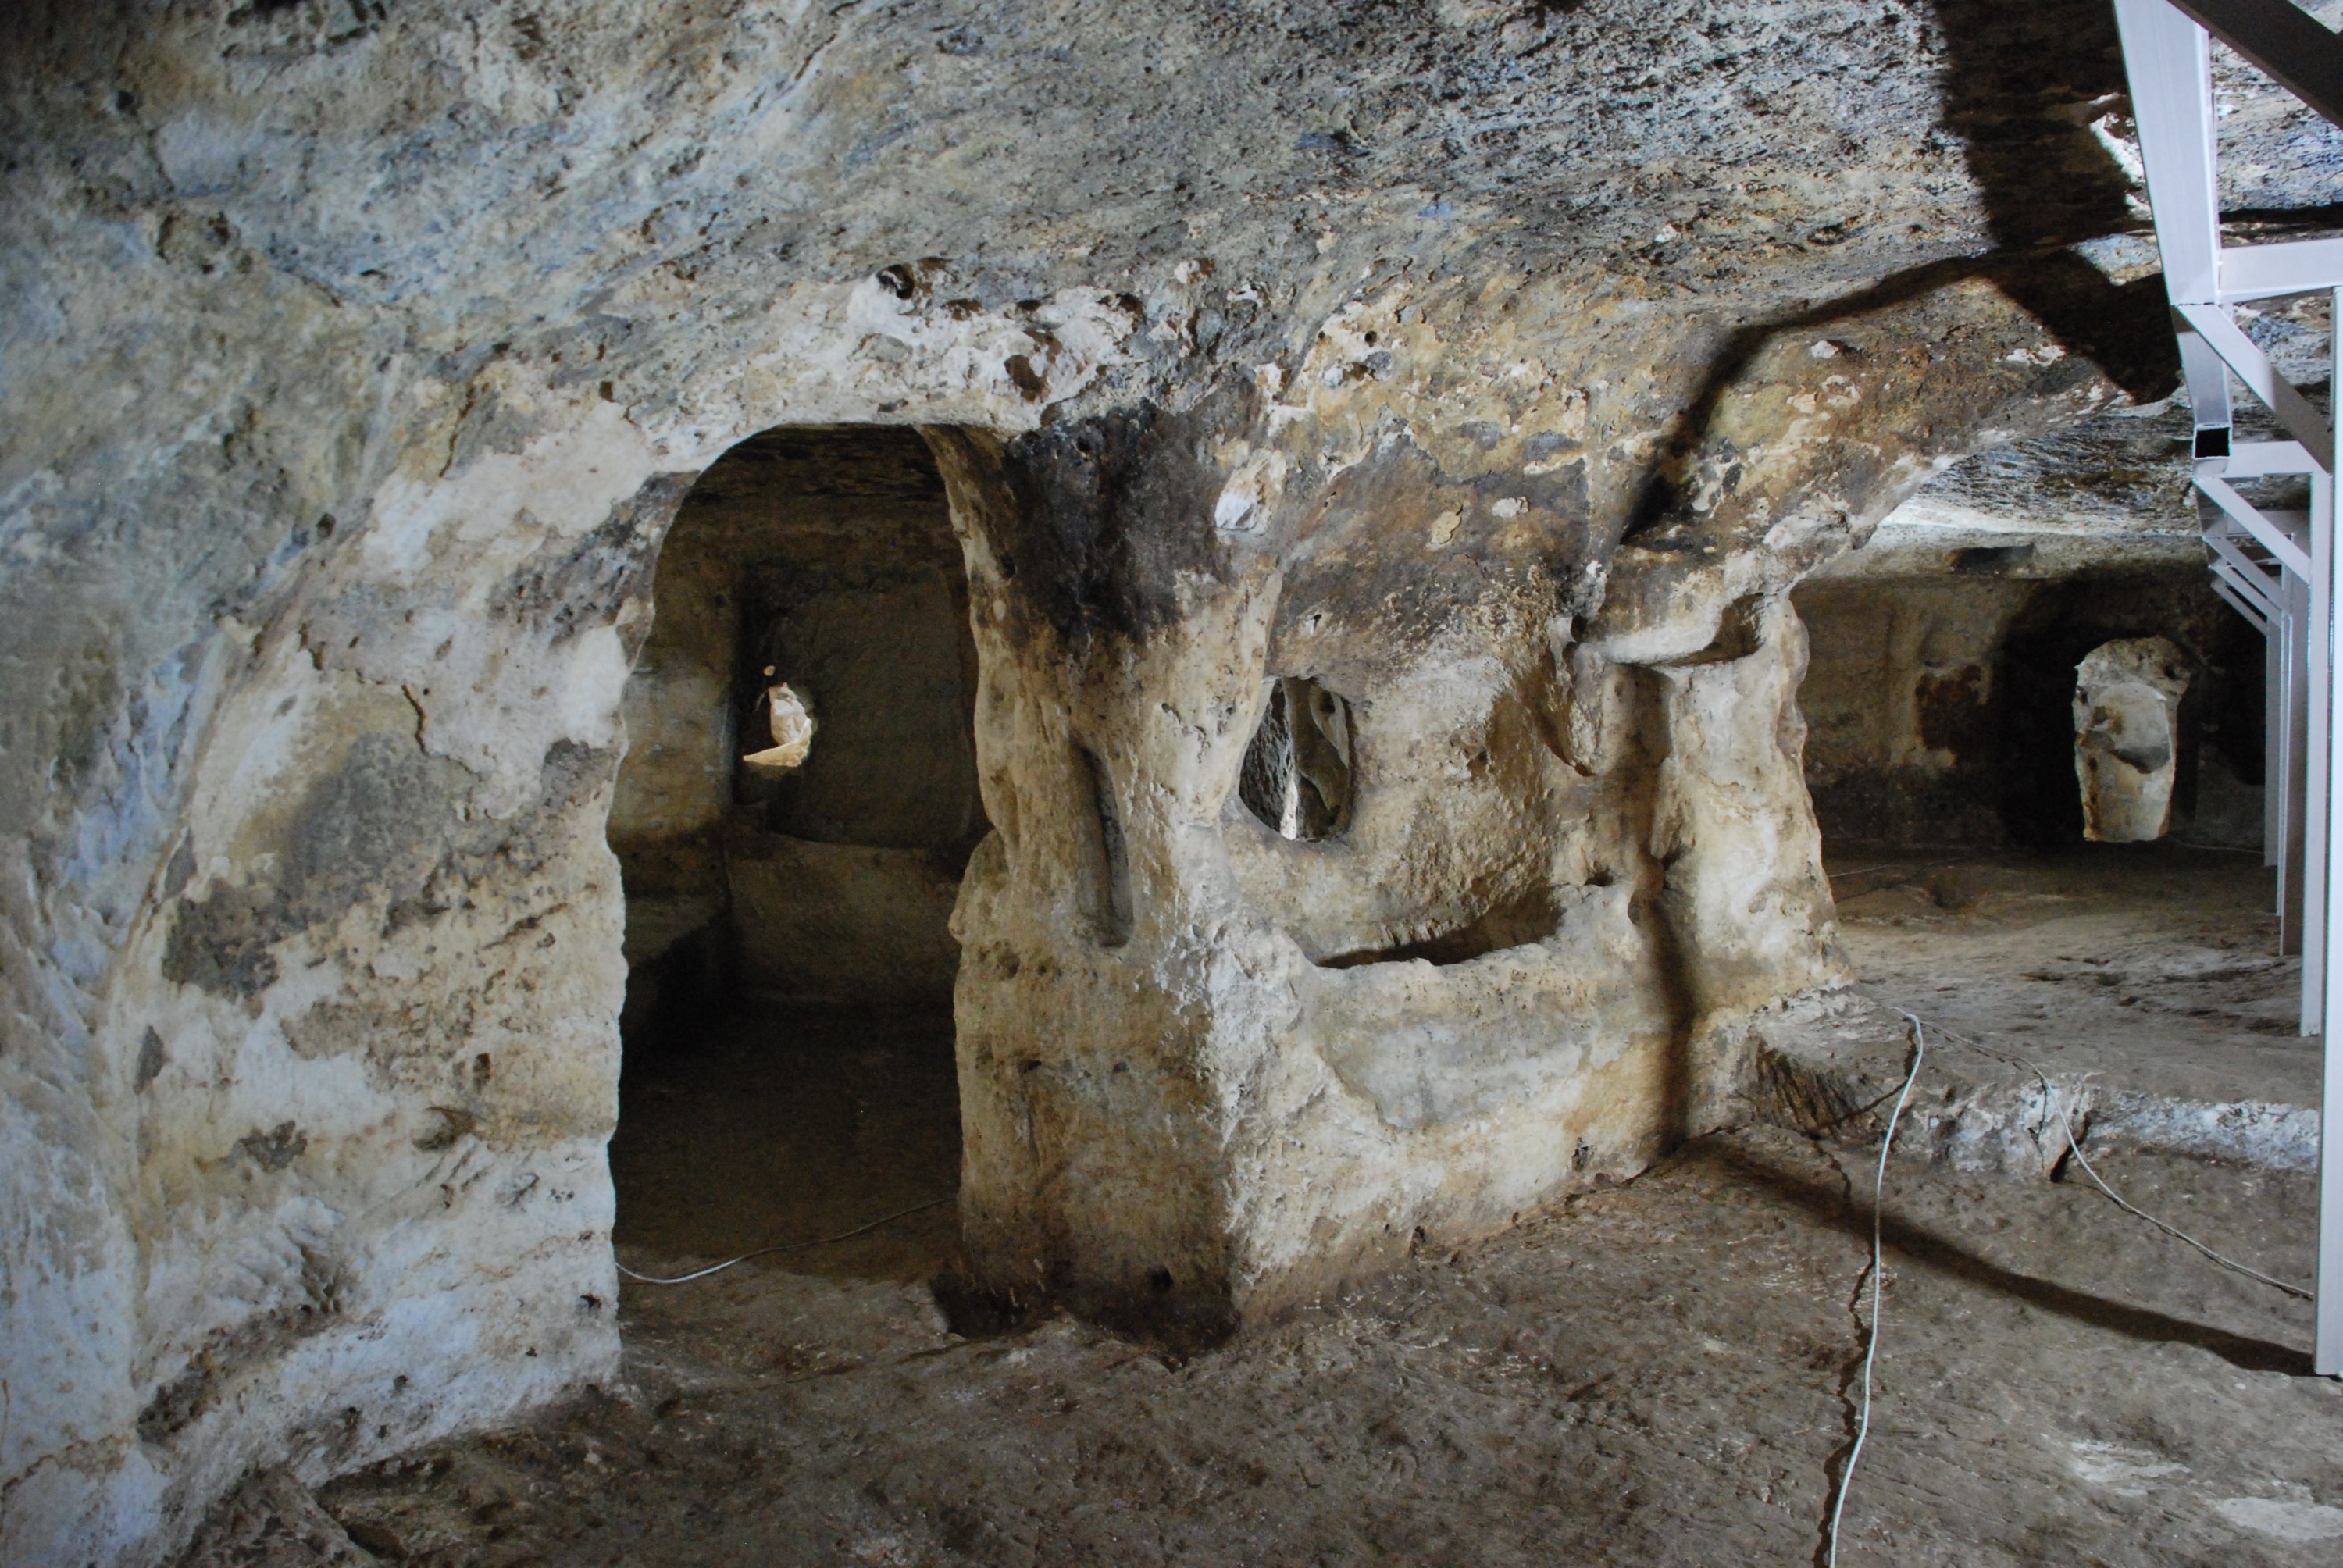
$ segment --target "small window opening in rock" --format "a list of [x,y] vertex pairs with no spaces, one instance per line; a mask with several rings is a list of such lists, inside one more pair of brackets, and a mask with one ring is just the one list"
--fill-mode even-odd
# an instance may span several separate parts
[[1347,701],[1311,678],[1289,677],[1272,680],[1267,709],[1243,759],[1239,796],[1256,818],[1288,839],[1315,841],[1337,836],[1349,826],[1353,795],[1353,718]]
[[820,1241],[900,1213],[849,1241],[779,1254],[772,1266],[821,1273],[907,1275],[941,1271],[954,1243],[961,1136],[950,1001],[960,955],[947,926],[968,857],[988,829],[978,792],[972,737],[976,669],[965,579],[940,474],[920,434],[908,428],[795,427],[754,436],[719,457],[684,497],[656,565],[652,624],[624,699],[628,740],[608,827],[627,896],[620,1114],[608,1155],[619,1201],[614,1235],[622,1262],[660,1275],[763,1248]]

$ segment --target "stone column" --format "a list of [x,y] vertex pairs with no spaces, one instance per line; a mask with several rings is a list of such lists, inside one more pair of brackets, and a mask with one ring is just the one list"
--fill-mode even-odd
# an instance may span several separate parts
[[2191,679],[2187,657],[2166,638],[2113,639],[2090,652],[2077,667],[2075,765],[2083,801],[2086,837],[2094,841],[2127,842],[2161,839],[2168,827],[2178,766],[2179,707]]

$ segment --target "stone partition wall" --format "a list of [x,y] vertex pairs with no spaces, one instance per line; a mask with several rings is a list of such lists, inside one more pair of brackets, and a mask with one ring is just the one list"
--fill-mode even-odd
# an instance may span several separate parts
[[[0,1557],[153,1564],[243,1473],[285,1463],[310,1481],[611,1377],[618,1351],[608,1166],[625,971],[619,865],[606,839],[659,548],[686,490],[727,449],[777,426],[892,425],[927,433],[950,491],[978,665],[974,758],[987,819],[953,913],[971,1285],[1209,1338],[1428,1236],[1484,1230],[1712,1122],[1744,1020],[1778,997],[1839,979],[1794,698],[1805,649],[1788,591],[1946,460],[2169,386],[2163,317],[2056,246],[2013,249],[1957,140],[1936,135],[1950,69],[2014,84],[1978,135],[2058,149],[2072,225],[2125,222],[2119,174],[2035,62],[2104,60],[2104,9],[1936,13],[1802,0],[1732,19],[1688,4],[1355,5],[704,6],[671,0],[516,14],[442,1],[246,5],[127,2],[0,13],[0,270],[12,301],[0,384]],[[1233,799],[1246,747],[1277,677],[1312,678],[1351,705],[1356,789],[1347,828],[1316,843],[1279,839]]]
[[[100,1133],[23,1126],[9,1156],[20,1184],[63,1158],[103,1161],[91,1200],[118,1261],[17,1285],[12,1441],[65,1440],[17,1483],[8,1523],[35,1561],[85,1539],[136,1556],[257,1463],[322,1475],[611,1375],[616,1348],[606,1141],[615,1111],[624,897],[604,830],[624,738],[618,712],[659,541],[698,469],[740,436],[799,412],[810,423],[870,422],[918,394],[962,532],[980,671],[975,740],[988,819],[955,912],[965,1154],[962,1221],[980,1289],[1208,1339],[1427,1236],[1469,1235],[1597,1176],[1624,1173],[1718,1116],[1740,1019],[1777,997],[1838,979],[1793,703],[1804,642],[1784,591],[1927,464],[1859,422],[1899,387],[1848,392],[1768,469],[1763,439],[1736,440],[1744,490],[1619,545],[1657,387],[1590,399],[1601,364],[1654,359],[1676,326],[1590,335],[1525,377],[1511,368],[1587,307],[1523,280],[1501,345],[1472,342],[1470,294],[1392,284],[1329,317],[1301,351],[1171,407],[1153,397],[1050,421],[1007,368],[975,393],[941,395],[970,340],[1011,329],[879,280],[796,298],[769,327],[799,379],[714,422],[627,411],[516,353],[383,435],[382,470],[316,560],[203,668],[176,787],[85,1037]],[[1359,779],[1349,831],[1316,845],[1276,839],[1233,799],[1244,751],[1276,675],[1313,676],[1353,703]],[[1070,291],[1029,327],[1113,353],[1140,323],[1097,292]],[[1789,349],[1748,367],[1746,397],[1818,401],[1816,362]],[[2033,329],[1980,288],[1935,307],[1980,311],[1986,351]],[[497,437],[462,447],[465,397],[498,400]],[[874,320],[915,347],[865,370]],[[2097,384],[1995,387],[2010,397],[2099,397]],[[1061,357],[1071,402],[1100,361]]]
[[[1679,504],[1625,546],[1617,404],[1589,399],[1594,364],[1633,362],[1637,327],[1603,327],[1566,294],[1518,285],[1503,331],[1473,331],[1463,300],[1393,280],[1328,321],[1292,368],[1273,363],[1189,405],[1077,419],[1011,443],[937,435],[966,544],[982,674],[976,724],[987,811],[997,830],[972,860],[957,915],[966,1236],[982,1284],[1016,1301],[1067,1298],[1091,1312],[1203,1334],[1312,1294],[1379,1255],[1485,1229],[1579,1182],[1627,1171],[1723,1116],[1743,1021],[1785,994],[1844,981],[1802,773],[1804,636],[1785,593],[1801,573],[1854,541],[1930,460],[1910,404],[1933,393],[1911,359],[1835,366],[1793,341],[1748,357],[1729,392],[1739,427],[1704,432],[1674,459],[1686,491],[1729,466],[1731,487]],[[1347,830],[1314,843],[1281,839],[1237,800],[1243,754],[1278,678],[1310,678],[1349,703],[1354,769]],[[2031,372],[1991,291],[1968,287],[1842,328],[1906,334],[1931,317],[1976,345],[1953,381],[2006,417]],[[2077,407],[2105,397],[2104,384],[2065,373]],[[1788,441],[1758,424],[1769,405],[1795,414]]]

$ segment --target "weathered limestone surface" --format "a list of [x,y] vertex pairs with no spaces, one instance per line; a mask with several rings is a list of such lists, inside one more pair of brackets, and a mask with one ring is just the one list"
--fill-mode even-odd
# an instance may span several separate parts
[[2086,837],[2095,840],[2119,842],[2149,841],[2163,836],[2170,821],[2181,744],[2180,706],[2191,681],[2188,661],[2182,650],[2163,637],[2116,639],[2093,649],[2077,665],[2074,703],[2075,765],[2081,793]]
[[[1707,1116],[1747,1010],[1837,975],[1792,699],[1805,645],[1786,592],[1956,456],[2164,389],[2155,280],[2117,282],[2064,245],[2135,225],[2107,141],[2121,131],[2102,8],[1851,4],[1342,6],[626,5],[518,12],[450,4],[126,2],[5,13],[0,625],[0,1555],[12,1562],[154,1563],[245,1473],[281,1464],[306,1481],[608,1375],[615,1350],[608,1175],[626,920],[608,822],[657,550],[691,480],[740,439],[779,425],[894,424],[928,431],[951,491],[980,664],[976,758],[989,820],[957,908],[968,1237],[989,1285],[1213,1330],[1427,1231],[1465,1231],[1651,1151]],[[1269,677],[1315,676],[1359,715],[1360,793],[1350,834],[1311,846],[1274,839],[1229,805]],[[2298,119],[2239,118],[2262,168],[2328,145]]]

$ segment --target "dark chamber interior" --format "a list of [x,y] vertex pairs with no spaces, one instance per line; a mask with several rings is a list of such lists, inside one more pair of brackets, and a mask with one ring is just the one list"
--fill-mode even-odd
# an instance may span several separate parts
[[1810,659],[1798,700],[1806,723],[1805,777],[1826,847],[2069,849],[2087,842],[2076,761],[2077,666],[2097,647],[2117,640],[2161,637],[2179,649],[2190,677],[2177,710],[2170,837],[2227,848],[2259,849],[2263,759],[2263,642],[2258,631],[2213,595],[2200,568],[2094,570],[2050,579],[2013,575],[2026,561],[2005,551],[1959,550],[1940,576],[1810,580],[1793,596],[1809,636]]
[[[2000,810],[2012,839],[2029,848],[2050,849],[2082,842],[2085,824],[2075,774],[2073,703],[2076,666],[2095,648],[2116,638],[2169,635],[2167,628],[2187,623],[2177,610],[2120,599],[2084,578],[2050,588],[2011,630],[1996,671],[2006,694],[1998,730],[2004,758]],[[2219,615],[2198,621],[2183,650],[2195,655],[2197,676],[2179,708],[2175,819],[2191,823],[2201,812],[2208,755],[2237,783],[2258,789],[2263,784],[2263,651],[2261,636],[2225,606]]]
[[[626,695],[629,738],[609,829],[626,879],[628,978],[618,1125],[609,1151],[618,1198],[615,1241],[662,1267],[786,1246],[792,1267],[820,1272],[920,1275],[949,1261],[960,1153],[950,994],[959,955],[946,925],[967,859],[987,828],[977,790],[972,729],[975,665],[962,569],[940,477],[923,440],[913,429],[789,427],[751,437],[710,467],[684,501],[658,562],[655,620]],[[810,718],[810,745],[755,761]]]

